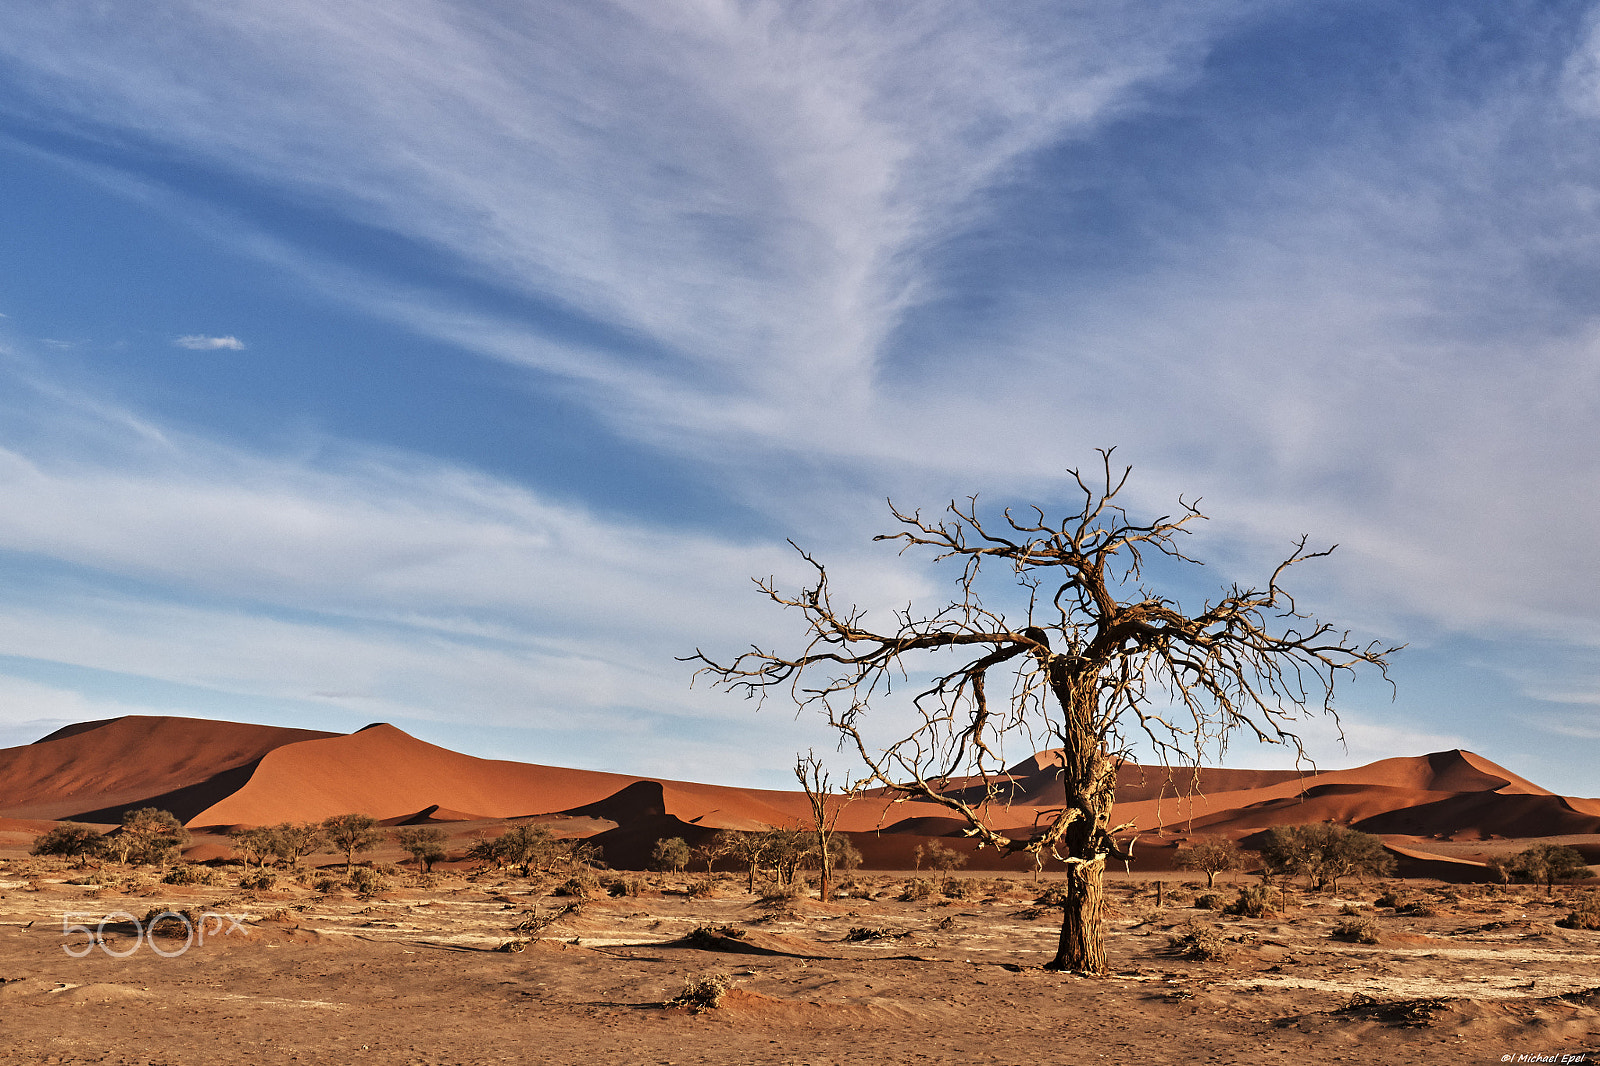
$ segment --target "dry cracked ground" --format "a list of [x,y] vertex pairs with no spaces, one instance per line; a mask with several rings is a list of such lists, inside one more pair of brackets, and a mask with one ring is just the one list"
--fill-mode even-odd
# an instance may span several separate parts
[[[398,887],[370,898],[294,886],[278,891],[156,883],[150,871],[100,876],[103,886],[55,861],[0,858],[0,1064],[105,1063],[175,1066],[224,1063],[546,1064],[1173,1063],[1600,1063],[1600,932],[1556,926],[1584,894],[1421,883],[1341,886],[1340,895],[1291,893],[1282,913],[1254,919],[1194,908],[1195,887],[1168,883],[1159,906],[1151,883],[1113,883],[1110,979],[1090,980],[1047,972],[1059,912],[1035,902],[1041,887],[1028,880],[963,879],[948,896],[903,900],[905,877],[868,876],[851,899],[760,900],[736,878],[719,878],[714,895],[687,895],[688,878],[632,877],[637,896],[553,897],[514,877],[441,875],[428,887]],[[1172,946],[1197,921],[1224,957],[1188,959]],[[144,917],[159,909],[190,913],[206,934],[203,944],[178,920],[145,939]],[[709,1010],[671,1004],[688,985],[730,986]],[[1388,888],[1412,902],[1411,913],[1372,904]],[[1334,936],[1340,926],[1365,924],[1376,944]]]

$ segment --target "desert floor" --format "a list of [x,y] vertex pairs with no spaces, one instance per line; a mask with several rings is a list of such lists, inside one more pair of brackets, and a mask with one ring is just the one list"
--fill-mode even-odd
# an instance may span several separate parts
[[[1047,972],[1060,911],[1035,905],[1040,886],[1026,879],[963,878],[955,897],[902,900],[905,876],[865,875],[857,896],[825,904],[813,898],[761,901],[737,875],[720,875],[713,897],[686,895],[691,878],[629,875],[639,895],[597,896],[531,937],[511,931],[537,907],[541,921],[572,903],[510,876],[441,874],[430,887],[399,887],[370,898],[297,886],[270,891],[162,884],[137,871],[98,887],[62,862],[0,857],[0,1064],[445,1063],[1032,1063],[1455,1063],[1600,1062],[1600,932],[1556,927],[1579,895],[1548,901],[1542,890],[1416,883],[1343,884],[1338,895],[1292,892],[1284,913],[1253,920],[1191,907],[1196,887],[1168,881],[1161,907],[1149,882],[1112,882],[1111,978],[1095,981]],[[170,937],[137,939],[131,919],[159,908],[232,916],[207,920],[204,945]],[[1192,919],[1216,924],[1229,956],[1207,962],[1174,955],[1170,941]],[[710,1011],[667,1005],[688,983],[719,973],[731,978],[732,990]],[[1379,944],[1348,942],[1331,936],[1347,908],[1376,923]],[[1386,887],[1421,900],[1432,916],[1371,905]],[[62,933],[66,923],[94,927],[109,914],[101,944],[82,929]]]

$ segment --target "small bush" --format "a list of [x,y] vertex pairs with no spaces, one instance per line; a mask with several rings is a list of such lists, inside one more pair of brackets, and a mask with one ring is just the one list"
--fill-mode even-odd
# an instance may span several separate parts
[[900,896],[900,900],[909,902],[926,900],[934,896],[934,884],[930,879],[920,878],[914,878],[906,881]]
[[1398,888],[1387,888],[1374,902],[1375,907],[1399,908],[1407,904],[1411,897]]
[[694,946],[706,948],[717,948],[724,939],[744,940],[748,934],[743,930],[726,924],[711,926],[700,926],[693,929],[684,938],[685,942]]
[[1224,913],[1253,918],[1264,918],[1279,908],[1282,902],[1282,893],[1265,885],[1252,885],[1238,889],[1238,898],[1224,909]]
[[1205,961],[1219,961],[1228,957],[1230,953],[1220,928],[1210,923],[1190,920],[1175,929],[1169,937],[1169,948],[1172,953],[1184,958]]
[[640,879],[623,876],[611,876],[600,879],[599,886],[607,895],[614,898],[633,897],[639,896],[642,890]]
[[677,995],[666,1001],[666,1006],[686,1008],[693,1013],[700,1013],[718,1008],[722,1001],[733,986],[733,978],[725,972],[717,972],[689,980]]
[[[279,875],[274,871],[265,868],[250,871],[240,878],[239,888],[249,890],[267,890],[273,888]],[[331,888],[319,888],[319,891],[330,892]],[[331,881],[334,879],[327,878],[323,880]]]
[[1204,893],[1197,896],[1194,901],[1194,907],[1198,909],[1219,910],[1224,906],[1224,898],[1219,893]]
[[1067,891],[1059,885],[1052,885],[1044,890],[1037,898],[1035,902],[1041,906],[1052,907],[1065,907],[1067,902]]
[[1350,903],[1346,903],[1341,908],[1339,912],[1342,916],[1355,917],[1363,915],[1366,909],[1365,905]]
[[1556,924],[1569,929],[1587,930],[1600,930],[1600,899],[1591,898],[1584,901],[1564,918],[1559,920]]
[[174,910],[163,907],[149,909],[140,923],[145,927],[146,936],[170,939],[184,939],[192,935],[200,920],[190,910]]
[[1380,943],[1379,927],[1372,919],[1353,918],[1337,924],[1331,935],[1333,938],[1373,945]]
[[388,890],[390,886],[389,882],[379,870],[365,867],[357,867],[351,871],[348,881],[351,888],[363,897],[369,897],[380,894]]
[[174,885],[199,885],[208,886],[216,884],[218,879],[216,873],[212,868],[192,863],[184,863],[173,866],[163,878],[163,883]]
[[714,877],[707,876],[690,881],[686,889],[687,895],[692,898],[714,898],[718,893],[718,883]]
[[344,883],[338,878],[327,874],[314,879],[312,887],[319,893],[327,894],[338,890]]
[[1437,910],[1427,902],[1422,900],[1412,900],[1395,907],[1397,915],[1416,917],[1432,917],[1437,916]]
[[949,899],[963,900],[980,897],[984,894],[982,882],[966,879],[946,878],[941,885],[941,893]]
[[843,939],[850,942],[856,942],[904,937],[908,933],[898,933],[890,929],[879,927],[851,927]]
[[572,877],[558,885],[552,891],[552,895],[586,900],[594,897],[599,890],[599,881],[592,876],[578,875]]

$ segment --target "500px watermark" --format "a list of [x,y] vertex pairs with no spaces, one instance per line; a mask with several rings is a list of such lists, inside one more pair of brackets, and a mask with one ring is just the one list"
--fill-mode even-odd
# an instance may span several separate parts
[[[191,946],[204,944],[207,936],[226,936],[236,931],[242,932],[246,929],[240,916],[206,911],[194,920],[187,913],[166,910],[146,915],[144,921],[125,911],[112,912],[101,917],[95,926],[78,923],[74,919],[94,917],[89,914],[64,914],[62,920],[62,936],[84,934],[89,942],[77,951],[69,944],[61,945],[64,953],[73,958],[84,958],[98,946],[107,956],[123,959],[134,954],[143,943],[154,953],[166,958],[182,956]],[[131,945],[124,950],[113,951],[106,941],[107,925],[131,925],[134,931]],[[158,937],[171,941],[172,947],[158,944]]]

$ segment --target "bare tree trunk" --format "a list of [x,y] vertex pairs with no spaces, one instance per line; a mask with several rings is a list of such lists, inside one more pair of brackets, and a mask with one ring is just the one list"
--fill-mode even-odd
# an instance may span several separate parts
[[1056,956],[1049,965],[1049,969],[1102,976],[1107,970],[1103,926],[1105,913],[1104,860],[1099,859],[1091,862],[1069,864],[1066,880],[1067,888],[1062,927]]

